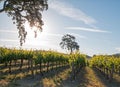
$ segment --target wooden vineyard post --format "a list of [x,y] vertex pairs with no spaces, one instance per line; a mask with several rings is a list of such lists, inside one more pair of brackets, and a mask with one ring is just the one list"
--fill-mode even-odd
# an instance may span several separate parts
[[111,82],[113,78],[114,66],[115,65],[112,65],[112,69],[110,71],[110,76],[109,81]]
[[119,77],[120,75],[120,64],[119,66]]
[[11,73],[11,66],[12,60],[10,60],[9,65],[9,73]]
[[33,59],[31,57],[31,72],[32,76],[34,76],[33,65]]

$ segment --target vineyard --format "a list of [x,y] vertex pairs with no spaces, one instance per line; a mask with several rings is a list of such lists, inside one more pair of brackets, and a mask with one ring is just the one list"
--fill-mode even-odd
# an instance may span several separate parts
[[110,81],[113,79],[113,74],[115,73],[119,75],[120,75],[120,58],[116,58],[111,56],[105,56],[101,55],[99,56],[95,56],[91,59],[90,63],[93,68],[94,66],[94,68],[99,70],[105,77],[107,79]]
[[[77,52],[73,54],[65,54],[52,51],[32,50],[14,49],[16,48],[11,49],[9,48],[5,48],[1,47],[0,50],[0,87],[20,87],[24,86],[31,87],[43,87],[47,84],[45,87],[61,87],[61,83],[62,85],[62,87],[65,85],[72,87],[77,85],[81,87],[87,87],[86,84],[92,83],[97,80],[90,80],[95,76],[90,77],[93,73],[94,71],[95,73],[96,69],[98,74],[100,71],[100,75],[105,78],[108,82],[110,82],[114,81],[116,75],[117,75],[118,80],[120,83],[120,58],[115,57],[111,56],[103,55],[93,56],[93,58],[89,59],[86,58],[86,56]],[[28,80],[29,77],[30,81],[35,81],[34,84],[29,84],[33,82],[29,82]],[[87,76],[87,77],[83,77],[85,73],[89,73],[85,75]],[[82,81],[79,84],[78,80]],[[114,86],[117,87],[119,87],[120,85],[119,83],[118,86]],[[92,82],[85,82],[85,81],[89,81],[88,80]],[[38,81],[38,79],[41,79],[41,81]],[[100,87],[99,85],[97,86],[94,87]],[[25,78],[26,84],[24,81]],[[103,84],[101,87],[104,87]],[[81,80],[84,79],[85,79],[86,78],[86,80]],[[44,85],[40,85],[43,84],[44,83]],[[51,82],[52,86],[50,84]],[[70,84],[72,85],[67,85]],[[27,77],[27,81],[26,79]],[[28,85],[27,84],[28,81]],[[19,82],[19,86],[18,84]]]

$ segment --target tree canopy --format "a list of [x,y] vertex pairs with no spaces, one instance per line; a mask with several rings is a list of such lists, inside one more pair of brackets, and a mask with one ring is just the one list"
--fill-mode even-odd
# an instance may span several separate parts
[[[22,47],[22,45],[25,41],[27,33],[25,29],[24,23],[27,21],[29,23],[30,27],[34,27],[33,26],[37,27],[37,29],[41,31],[42,29],[42,25],[44,24],[42,20],[42,16],[41,12],[48,9],[48,6],[47,1],[49,0],[0,0],[0,2],[3,6],[0,9],[0,13],[3,12],[8,13],[6,14],[10,17],[12,17],[13,23],[14,24],[16,24],[17,28],[19,31],[18,30],[20,40],[20,44]],[[35,33],[36,35],[36,30]]]
[[69,34],[67,34],[62,37],[62,41],[60,43],[61,48],[66,49],[71,52],[69,53],[71,53],[75,50],[79,50],[79,46],[77,42],[75,41],[75,37]]

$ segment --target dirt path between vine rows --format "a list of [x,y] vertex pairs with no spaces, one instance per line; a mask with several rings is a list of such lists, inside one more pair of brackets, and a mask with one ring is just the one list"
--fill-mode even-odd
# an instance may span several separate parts
[[75,80],[75,81],[72,82],[68,79],[64,81],[63,80],[63,85],[60,87],[120,87],[120,76],[116,75],[114,75],[113,81],[110,82],[106,79],[104,77],[100,72],[96,70],[89,67],[86,67],[82,69],[78,74]]
[[[103,75],[100,72],[89,67],[86,67],[82,69],[76,76],[75,80],[71,81],[70,76],[70,70],[72,69],[68,68],[61,68],[57,70],[52,71],[47,73],[44,73],[44,76],[39,75],[41,74],[35,75],[35,77],[33,78],[30,76],[22,78],[10,83],[8,87],[120,87],[120,76],[116,75],[114,75],[113,81],[109,83],[109,81],[105,79]],[[0,87],[2,87],[1,85]]]

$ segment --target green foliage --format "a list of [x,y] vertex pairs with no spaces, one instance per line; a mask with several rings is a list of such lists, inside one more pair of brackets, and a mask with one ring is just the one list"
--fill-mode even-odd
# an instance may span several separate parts
[[[21,62],[19,62],[20,68],[18,69],[22,70],[22,67],[24,63],[24,60],[28,60],[26,61],[28,66],[28,70],[32,70],[30,71],[33,72],[33,68],[34,66],[36,70],[38,66],[41,74],[43,70],[44,72],[43,68],[47,68],[47,73],[51,68],[51,70],[58,67],[69,65],[72,67],[72,72],[75,71],[76,73],[79,72],[80,69],[85,66],[85,62],[86,60],[85,58],[86,56],[82,54],[78,53],[72,54],[70,55],[56,52],[52,51],[48,51],[32,50],[27,50],[19,49],[21,50],[16,49],[12,49],[2,48],[1,46],[0,50],[1,54],[0,52],[0,63],[2,63],[6,64],[4,65],[9,67],[9,73],[11,73],[12,69],[11,64],[12,66],[14,61],[14,63],[15,67],[18,60]],[[33,73],[32,74],[33,76]],[[75,76],[75,73],[74,74]]]
[[73,61],[75,65],[79,64],[81,65],[85,65],[85,55],[84,55],[77,53],[69,55],[65,54],[52,51],[41,51],[37,50],[39,51],[28,50],[24,50],[20,49],[22,50],[14,49],[9,49],[1,47],[0,50],[0,63],[9,62],[9,61],[22,59],[26,60],[33,59],[35,64],[45,63],[50,62],[52,63],[57,62],[66,63],[70,63],[70,65]]
[[35,63],[36,64],[44,63],[51,62],[51,63],[58,62],[64,63],[64,62],[68,63],[68,59],[67,55],[62,54],[55,52],[49,51],[45,52],[40,51],[36,52],[34,57]]
[[34,57],[34,60],[36,65],[43,62],[44,58],[44,55],[41,53],[39,52],[38,51]]
[[70,57],[69,62],[70,64],[74,63],[75,66],[85,66],[86,64],[86,56],[84,54],[76,53],[75,54],[71,54]]
[[66,49],[69,51],[70,51],[71,54],[74,50],[79,50],[79,46],[77,42],[75,41],[75,37],[71,35],[67,34],[62,37],[62,41],[60,43],[61,48]]
[[118,70],[120,67],[120,58],[118,58],[110,56],[104,55],[105,56],[102,55],[98,55],[100,56],[95,56],[90,60],[90,64],[92,67],[96,67],[96,66],[101,68],[105,68],[112,69],[114,66],[114,69]]

